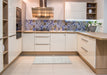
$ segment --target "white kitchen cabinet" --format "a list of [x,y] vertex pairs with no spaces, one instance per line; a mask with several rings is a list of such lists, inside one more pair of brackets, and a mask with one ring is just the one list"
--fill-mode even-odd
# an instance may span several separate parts
[[65,19],[86,19],[86,2],[65,2]]
[[8,53],[9,59],[9,63],[11,63],[17,56],[18,55],[17,50],[17,45],[16,36],[11,36],[13,37],[9,37],[8,44],[9,42],[8,47],[8,52],[9,54]]
[[8,36],[15,35],[16,33],[16,0],[8,0],[8,6],[9,4],[8,9],[8,14],[9,12],[8,17],[9,15],[8,20]]
[[3,43],[1,39],[0,42],[0,73],[3,69],[3,48],[2,45],[3,47],[2,43]]
[[2,33],[3,35],[2,30],[2,9],[3,7],[2,0],[0,0],[0,38],[2,38]]
[[36,33],[35,36],[35,51],[50,51],[50,33]]
[[89,56],[88,60],[89,58],[88,62],[95,68],[96,68],[96,39],[90,38],[89,36],[89,43],[90,41],[89,46],[90,46],[89,50],[90,48],[89,55],[88,58]]
[[66,35],[66,51],[77,51],[77,36],[78,35],[74,34],[70,33],[72,34],[68,33]]
[[50,45],[46,44],[47,45],[43,44],[44,45],[40,44],[36,44],[38,45],[35,45],[35,51],[50,51]]
[[65,35],[66,37],[65,33],[52,33],[51,36],[51,51],[65,51],[65,37],[66,39]]
[[34,33],[24,33],[23,36],[23,51],[35,51],[35,47],[34,46],[35,42],[34,38],[35,40],[34,35]]
[[22,51],[22,38],[18,38],[20,39],[16,39],[17,43],[17,52],[19,55]]
[[96,67],[96,39],[91,38],[86,36],[80,35],[78,35],[78,51],[82,57],[84,57],[95,69]]
[[56,0],[58,1],[54,0],[48,0],[47,3],[48,7],[52,7],[54,10],[53,9],[54,17],[53,19],[56,20],[65,20],[64,17],[64,1]]

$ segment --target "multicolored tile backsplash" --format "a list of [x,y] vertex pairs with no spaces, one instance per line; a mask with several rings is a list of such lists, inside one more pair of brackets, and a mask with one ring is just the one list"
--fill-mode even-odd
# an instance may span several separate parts
[[86,31],[86,26],[88,23],[88,21],[72,21],[58,20],[26,20],[25,30],[29,30],[38,31],[47,31],[56,30],[69,31]]

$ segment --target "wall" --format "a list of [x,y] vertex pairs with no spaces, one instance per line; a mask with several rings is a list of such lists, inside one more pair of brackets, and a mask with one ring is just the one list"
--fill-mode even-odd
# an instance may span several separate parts
[[[26,20],[26,25],[24,26],[25,28],[25,30],[31,30],[36,31],[34,30],[39,31],[45,31],[58,30],[67,31],[65,30],[70,31],[86,31],[87,30],[86,25],[88,24],[88,20],[86,21],[72,21],[58,20]],[[94,22],[94,20],[91,21]]]

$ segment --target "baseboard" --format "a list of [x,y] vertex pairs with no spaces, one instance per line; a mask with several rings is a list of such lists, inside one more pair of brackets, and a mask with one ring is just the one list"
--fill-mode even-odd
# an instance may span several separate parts
[[10,64],[13,64],[18,58],[21,54],[23,52],[19,53],[19,54],[11,63],[6,66],[0,74],[1,75],[2,75],[5,70],[10,66],[12,65]]
[[52,51],[54,52],[50,51],[52,52],[48,51],[50,52],[46,51],[48,52],[44,51],[39,52],[41,51],[38,52],[37,50],[36,52],[34,51],[31,52],[27,51],[23,51],[21,55],[78,55],[78,52],[76,51],[71,52],[73,51],[70,52],[64,52],[60,51],[62,52],[58,51]]
[[87,64],[94,73],[96,73],[96,69],[83,57],[82,56],[82,55],[78,53],[80,58]]

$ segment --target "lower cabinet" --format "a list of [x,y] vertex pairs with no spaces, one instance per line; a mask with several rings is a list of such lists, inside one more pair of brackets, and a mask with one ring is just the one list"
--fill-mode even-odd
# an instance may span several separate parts
[[50,51],[50,36],[51,38],[50,33],[36,33],[35,36],[35,51]]
[[3,69],[3,53],[2,48],[3,44],[2,46],[2,40],[0,40],[0,73]]
[[88,37],[80,35],[78,35],[78,51],[81,56],[86,60],[95,68],[96,68],[96,39],[95,39]]
[[8,47],[8,51],[9,55],[8,53],[9,60],[9,64],[16,58],[18,54],[17,53],[17,47],[16,36],[13,36],[8,38],[9,39],[8,44],[9,42],[8,46],[9,45]]
[[51,36],[51,51],[65,51],[65,37],[66,39],[65,35],[66,37],[65,33],[52,33]]
[[17,45],[17,50],[16,48],[18,55],[22,52],[22,38],[20,38],[16,40],[17,42],[16,41]]
[[66,51],[77,51],[77,34],[67,33],[66,36]]
[[23,40],[22,38],[23,42],[23,49],[22,47],[23,51],[35,51],[35,46],[34,48],[35,40],[34,42],[35,37],[34,39],[34,33],[24,33],[23,36]]
[[77,34],[67,33],[23,33],[23,51],[77,51]]

